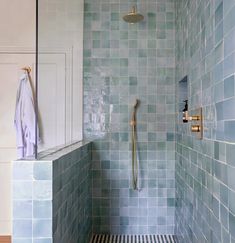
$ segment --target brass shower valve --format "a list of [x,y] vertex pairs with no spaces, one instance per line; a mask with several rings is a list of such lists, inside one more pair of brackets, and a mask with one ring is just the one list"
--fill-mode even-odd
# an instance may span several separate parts
[[203,123],[202,108],[197,109],[198,111],[198,115],[194,115],[190,116],[187,114],[188,116],[186,117],[188,121],[191,121],[195,123],[192,125],[191,126],[191,132],[196,133],[198,138],[198,139],[202,139],[203,137]]
[[200,132],[201,130],[201,126],[199,125],[192,125],[191,128],[191,132]]
[[194,116],[189,116],[188,119],[190,121],[197,121],[201,120],[201,116],[199,115],[192,115]]
[[189,116],[188,111],[184,114],[186,114],[185,119],[188,121],[200,121],[201,120],[201,116],[199,115],[197,115]]

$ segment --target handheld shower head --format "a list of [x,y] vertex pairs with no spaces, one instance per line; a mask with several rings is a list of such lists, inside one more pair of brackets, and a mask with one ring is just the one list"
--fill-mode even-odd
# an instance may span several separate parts
[[136,124],[136,116],[137,108],[139,104],[140,103],[138,99],[136,99],[134,104],[133,107],[132,117],[131,122],[130,121],[131,126],[135,126]]
[[139,100],[137,99],[136,99],[133,107],[135,108],[133,109],[137,109],[137,108],[139,104]]

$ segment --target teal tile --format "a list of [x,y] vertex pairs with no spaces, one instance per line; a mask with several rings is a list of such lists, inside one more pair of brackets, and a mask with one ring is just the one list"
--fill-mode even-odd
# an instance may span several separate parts
[[233,6],[224,17],[224,29],[225,33],[227,33],[235,26],[234,22],[235,24],[235,6]]
[[137,81],[137,77],[129,77],[129,85],[133,86],[131,85],[137,85],[138,79]]
[[216,27],[215,34],[215,42],[216,46],[219,42],[221,42],[223,38],[223,22],[222,22]]
[[224,121],[224,137],[226,141],[230,142],[234,142],[235,140],[235,136],[234,132],[235,130],[235,122],[234,120],[232,121]]
[[233,214],[229,213],[229,232],[230,232],[232,237],[235,237],[235,216]]
[[233,96],[234,96],[234,90],[235,92],[234,83],[234,77],[233,75],[231,76],[230,77],[225,79],[224,82],[224,98],[229,98]]
[[217,8],[215,12],[215,25],[217,25],[223,18],[223,2],[221,2]]
[[223,65],[224,73],[224,77],[227,77],[234,73],[235,61],[235,55],[234,53],[228,56],[224,59],[224,67]]
[[156,113],[156,106],[154,105],[148,105],[148,113]]
[[232,53],[235,49],[235,43],[234,45],[235,37],[235,29],[234,29],[224,37],[224,56],[226,57]]
[[167,206],[172,207],[176,206],[175,205],[175,199],[173,198],[167,198]]
[[111,13],[111,21],[119,21],[119,14],[117,13]]
[[232,189],[233,190],[235,190],[235,177],[234,179],[235,168],[230,166],[227,167],[228,181],[228,187]]
[[226,120],[235,119],[235,98],[231,98],[226,100],[223,102],[223,116],[224,120]]

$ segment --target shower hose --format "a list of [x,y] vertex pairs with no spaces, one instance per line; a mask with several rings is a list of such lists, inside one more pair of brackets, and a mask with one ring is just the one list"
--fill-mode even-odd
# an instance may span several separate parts
[[136,100],[136,102],[134,106],[134,111],[133,111],[131,123],[130,122],[131,128],[132,152],[132,185],[134,190],[138,190],[138,168],[137,151],[137,139],[136,122],[136,111],[138,103],[138,100]]

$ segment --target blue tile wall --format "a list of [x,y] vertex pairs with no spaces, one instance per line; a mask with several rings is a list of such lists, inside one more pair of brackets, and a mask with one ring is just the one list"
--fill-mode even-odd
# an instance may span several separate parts
[[91,202],[91,145],[89,143],[82,145],[74,145],[58,152],[60,155],[52,155],[48,160],[28,161],[13,161],[13,230],[12,243],[43,243],[62,242],[81,243],[88,242],[91,236],[91,215],[92,209]]
[[[234,198],[235,192],[235,143],[235,113],[234,84],[235,62],[234,54],[235,46],[234,37],[235,21],[235,2],[228,0],[215,0],[202,1],[176,0],[176,84],[185,76],[188,75],[189,108],[191,113],[197,108],[202,106],[204,115],[204,140],[197,140],[190,132],[190,124],[183,124],[181,120],[182,114],[178,113],[176,128],[176,217],[176,226],[175,230],[181,242],[187,243],[192,242],[222,242],[226,243],[235,242],[234,226],[235,218],[235,202]],[[179,94],[176,89],[176,103],[180,103]]]
[[[51,212],[52,204],[52,162],[46,161],[41,162],[35,161],[13,161],[13,176],[12,174],[13,181],[13,213],[12,211],[13,222],[12,243],[30,242],[43,239],[48,240],[48,242],[52,243],[52,216]],[[44,170],[45,175],[42,175],[41,170]],[[38,211],[40,203],[41,205],[40,211]],[[41,206],[44,204],[44,207]]]
[[[175,56],[175,9],[173,0],[154,0],[138,1],[138,11],[145,16],[145,20],[137,24],[128,24],[122,20],[122,16],[130,11],[135,1],[127,1],[85,0],[84,51],[84,134],[86,138],[95,140],[92,147],[93,233],[109,233],[122,234],[137,233],[141,234],[154,233],[174,233],[175,192]],[[140,192],[132,191],[131,172],[131,146],[130,121],[132,109],[135,99],[140,99],[140,104],[137,114],[138,146],[140,162]]]
[[73,243],[82,243],[89,242],[91,235],[91,215],[92,211],[91,202],[91,154],[90,143],[81,148],[73,151],[53,162],[53,242],[60,243],[70,242]]

